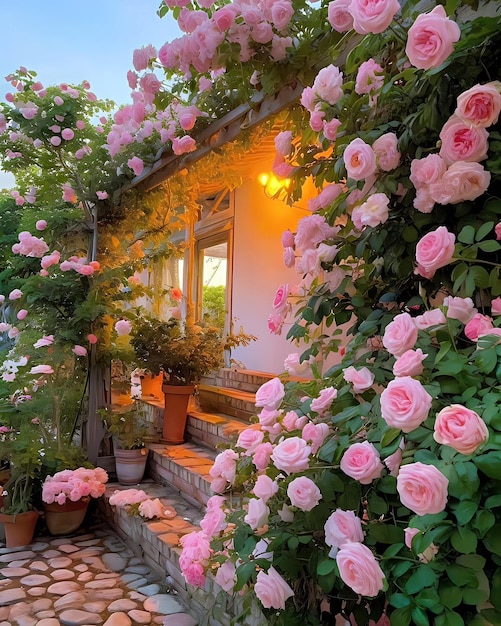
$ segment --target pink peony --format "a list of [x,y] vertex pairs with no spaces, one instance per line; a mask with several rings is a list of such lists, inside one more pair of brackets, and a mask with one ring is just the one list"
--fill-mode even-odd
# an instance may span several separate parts
[[373,444],[365,440],[363,443],[356,443],[351,445],[344,453],[340,463],[340,469],[347,475],[363,484],[369,484],[375,479],[379,478],[384,467],[381,461],[379,454]]
[[311,410],[318,413],[322,413],[326,411],[331,405],[337,396],[337,390],[333,387],[328,387],[321,390],[318,397],[312,400],[311,405]]
[[412,65],[417,68],[426,70],[441,65],[450,55],[454,49],[454,43],[460,39],[460,30],[457,24],[447,17],[443,6],[439,5],[429,13],[419,15],[408,31],[406,50],[407,57]]
[[414,272],[426,278],[432,278],[437,270],[441,267],[448,265],[452,259],[454,253],[455,235],[449,232],[445,226],[440,226],[435,230],[430,232],[423,236],[416,246],[416,255],[417,267]]
[[309,465],[309,459],[311,451],[311,446],[307,445],[306,441],[300,437],[290,437],[280,442],[274,449],[271,458],[276,468],[283,471],[287,474],[295,473],[305,470]]
[[420,426],[427,418],[432,404],[432,398],[424,388],[420,382],[408,376],[403,376],[390,381],[387,387],[381,394],[380,400],[382,417],[390,427],[399,429],[406,433],[408,433]]
[[373,554],[369,548],[362,543],[356,542],[346,542],[340,549],[336,556],[336,562],[338,566],[340,576],[344,583],[348,586],[356,593],[368,597],[376,597],[383,587],[385,576]]
[[449,481],[434,465],[427,465],[420,462],[415,462],[401,467],[397,479],[397,488],[402,504],[418,515],[436,514],[444,510],[447,503],[447,493]]
[[404,312],[395,316],[392,322],[387,325],[385,329],[382,341],[383,345],[388,351],[392,355],[397,357],[402,355],[407,351],[413,348],[417,339],[418,331],[414,320],[408,313]]
[[354,29],[357,33],[364,34],[370,33],[377,34],[383,32],[390,24],[393,18],[400,8],[398,0],[352,0],[349,10],[353,17],[354,25]]
[[285,610],[285,603],[287,599],[294,596],[294,592],[284,579],[280,575],[272,565],[266,572],[260,571],[257,575],[256,582],[254,586],[254,592],[264,608],[271,608]]
[[423,353],[421,349],[419,348],[416,350],[409,349],[397,358],[393,366],[393,374],[397,377],[401,377],[406,376],[411,377],[421,375],[424,368],[423,361],[428,355]]
[[324,524],[325,540],[326,544],[332,548],[328,555],[332,558],[335,557],[339,548],[345,544],[351,542],[363,542],[364,536],[360,518],[352,511],[344,511],[338,507],[329,517]]
[[439,411],[436,417],[434,428],[434,439],[440,444],[449,446],[458,452],[465,455],[473,454],[478,448],[481,445],[487,441],[489,437],[489,432],[485,423],[476,412],[458,404],[453,404]]
[[44,220],[38,220],[35,225],[35,228],[40,231],[44,231],[47,226],[47,222]]
[[276,410],[280,405],[285,394],[285,389],[280,379],[275,377],[262,385],[256,392],[255,401],[255,405],[258,407],[262,407],[267,410],[270,411]]
[[135,175],[135,176],[139,176],[142,172],[144,167],[143,160],[138,157],[134,157],[130,159],[127,162],[128,167],[132,169]]
[[488,133],[485,128],[472,126],[466,123],[456,116],[452,116],[444,125],[440,133],[441,146],[439,154],[449,166],[457,161],[478,162],[487,158],[488,144]]
[[315,507],[322,498],[320,490],[312,480],[304,476],[300,476],[290,482],[287,488],[287,493],[292,505],[303,511],[310,511]]
[[487,128],[497,122],[501,111],[501,94],[499,89],[500,83],[495,82],[482,85],[478,84],[472,87],[460,95],[457,100],[457,107],[454,114],[467,124]]
[[371,387],[374,381],[374,375],[366,366],[358,370],[354,366],[350,366],[347,368],[343,369],[343,377],[346,382],[352,383],[353,387],[353,391],[355,394],[362,393]]
[[376,172],[376,156],[372,148],[360,138],[353,139],[345,150],[343,156],[347,172],[349,178],[358,181],[366,179],[371,176]]

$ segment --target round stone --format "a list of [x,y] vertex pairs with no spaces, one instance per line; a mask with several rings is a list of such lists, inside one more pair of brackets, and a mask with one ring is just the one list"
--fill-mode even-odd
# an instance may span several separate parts
[[12,578],[26,576],[30,571],[29,569],[22,567],[7,567],[2,571],[2,575]]
[[94,577],[91,571],[86,571],[78,575],[77,581],[78,580],[80,582],[86,582],[92,580],[93,580]]
[[79,590],[81,586],[77,582],[71,581],[63,581],[54,583],[48,587],[48,592],[53,594],[62,596],[67,594],[71,592],[75,592]]
[[144,624],[146,625],[151,623],[152,618],[150,613],[146,611],[138,610],[130,610],[128,613],[129,617],[133,620],[134,623],[140,624]]
[[117,600],[113,602],[108,606],[108,610],[111,612],[121,611],[124,612],[132,610],[137,608],[137,603],[131,600],[126,598],[122,598]]
[[156,584],[150,584],[145,586],[144,586],[137,589],[138,592],[143,594],[146,596],[152,596],[159,593],[160,589],[160,585]]
[[53,568],[65,568],[69,567],[72,563],[72,559],[68,557],[60,557],[58,558],[54,558],[50,560],[49,561],[49,565]]
[[48,569],[48,565],[43,561],[35,561],[31,563],[30,568],[31,570],[36,571],[45,571]]
[[132,626],[132,622],[129,616],[122,612],[118,612],[111,615],[106,621],[104,626]]
[[57,581],[69,580],[75,577],[75,573],[70,570],[66,569],[57,569],[59,570],[54,570],[51,574],[52,578]]
[[120,572],[124,570],[128,564],[127,559],[115,553],[106,553],[102,555],[102,559],[107,568],[111,570],[116,572]]
[[94,613],[103,613],[107,607],[105,602],[103,601],[90,601],[85,603],[84,602],[83,609],[85,610]]
[[37,626],[60,626],[60,623],[58,619],[52,618],[45,618],[38,621]]
[[163,626],[197,626],[197,620],[190,615],[185,613],[178,613],[174,615],[165,616],[163,623]]
[[54,608],[59,611],[72,606],[77,606],[81,605],[85,602],[86,598],[82,592],[78,591],[79,592],[71,592],[57,599],[54,603]]
[[46,593],[46,587],[31,587],[33,588],[28,589],[28,594],[35,597],[44,596]]
[[41,574],[33,574],[24,577],[20,579],[21,584],[31,587],[38,586],[51,582],[51,580],[48,576]]
[[76,546],[71,544],[64,544],[59,546],[59,550],[65,554],[69,554],[77,551],[80,549]]
[[117,579],[114,578],[112,579],[92,580],[86,583],[85,587],[89,589],[109,589],[117,586]]
[[161,613],[165,615],[182,612],[184,609],[176,599],[170,595],[164,594],[158,594],[147,598],[144,602],[144,609],[150,612]]
[[84,563],[80,563],[76,565],[75,565],[73,569],[76,571],[80,572],[84,572],[88,570],[88,565],[87,565]]
[[80,626],[87,625],[91,626],[102,624],[102,619],[99,615],[76,609],[69,609],[61,613],[59,617],[61,623],[66,626]]

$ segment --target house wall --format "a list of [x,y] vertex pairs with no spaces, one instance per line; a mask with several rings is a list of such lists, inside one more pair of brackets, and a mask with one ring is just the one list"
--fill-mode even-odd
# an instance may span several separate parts
[[291,288],[300,281],[301,275],[284,265],[281,233],[288,228],[295,230],[298,220],[308,214],[307,210],[289,206],[278,200],[272,200],[264,194],[262,186],[254,179],[250,179],[235,191],[235,205],[233,271],[232,314],[236,332],[241,324],[245,333],[254,335],[259,339],[245,347],[239,347],[232,351],[232,358],[244,364],[247,369],[274,373],[278,374],[284,371],[283,363],[286,356],[292,352],[302,352],[304,348],[296,348],[286,337],[292,318],[288,319],[280,336],[272,334],[268,331],[267,323],[268,317],[273,310],[272,303],[278,286],[287,282]]

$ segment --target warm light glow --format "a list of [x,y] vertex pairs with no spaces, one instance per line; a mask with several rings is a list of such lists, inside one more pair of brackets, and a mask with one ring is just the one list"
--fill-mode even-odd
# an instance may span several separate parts
[[258,174],[258,182],[263,186],[265,194],[270,198],[274,198],[280,191],[288,189],[290,184],[290,179],[281,179],[277,178],[274,174],[264,173]]

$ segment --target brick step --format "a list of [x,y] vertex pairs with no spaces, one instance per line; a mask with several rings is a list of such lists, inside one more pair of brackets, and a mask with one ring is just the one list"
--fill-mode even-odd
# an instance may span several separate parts
[[212,413],[221,413],[247,421],[256,414],[255,399],[255,393],[240,390],[227,387],[221,387],[200,383],[197,387],[197,399],[202,411]]
[[213,494],[210,487],[211,478],[209,472],[217,452],[206,447],[189,442],[178,445],[171,445],[160,443],[148,443],[149,454],[147,474],[159,484],[168,485],[183,495],[184,499],[193,506],[204,507],[209,497]]
[[200,530],[199,523],[204,514],[198,507],[194,507],[184,499],[183,495],[169,485],[161,485],[151,479],[147,479],[135,487],[143,490],[152,498],[159,498],[165,506],[172,506],[178,514],[172,519],[151,520],[129,515],[125,510],[109,505],[109,498],[117,488],[121,490],[129,488],[115,483],[108,484],[104,496],[98,500],[100,513],[134,553],[138,556],[154,571],[165,580],[165,584],[173,593],[178,594],[189,607],[190,613],[198,622],[212,626],[229,626],[236,623],[248,626],[262,626],[266,621],[256,601],[251,607],[247,606],[245,622],[235,621],[235,617],[243,613],[242,599],[238,594],[233,597],[229,595],[225,596],[224,610],[219,611],[217,619],[211,616],[215,602],[222,590],[209,575],[204,589],[196,589],[187,585],[181,573],[179,562],[181,551],[179,540],[185,534]]
[[249,422],[233,418],[223,413],[213,413],[201,411],[195,408],[189,410],[186,431],[186,436],[187,440],[198,445],[217,450],[221,444],[228,443],[242,431],[249,426]]
[[255,393],[261,386],[277,375],[265,372],[230,368],[222,368],[206,376],[202,377],[201,383],[219,387],[231,388],[251,393]]

